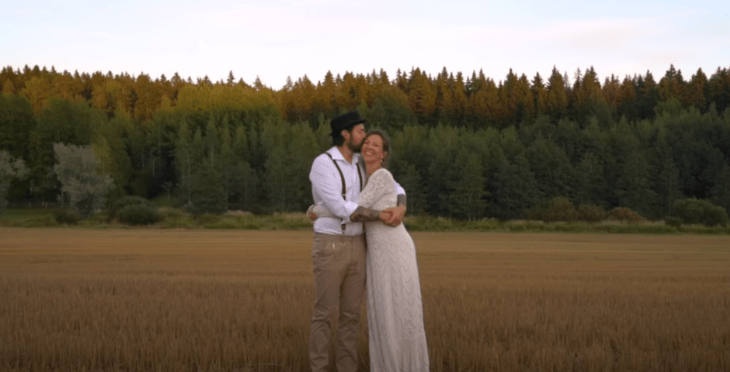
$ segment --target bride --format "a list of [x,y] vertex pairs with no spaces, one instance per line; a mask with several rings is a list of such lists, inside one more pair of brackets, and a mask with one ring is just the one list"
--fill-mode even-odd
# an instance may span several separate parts
[[[428,353],[423,318],[422,302],[415,246],[403,224],[391,228],[379,220],[365,223],[367,250],[366,266],[367,284],[367,310],[369,337],[370,371],[375,372],[404,372],[429,371]],[[361,150],[362,157],[365,163],[368,177],[366,185],[359,197],[358,203],[360,207],[380,211],[396,205],[396,193],[394,180],[390,172],[383,167],[389,156],[389,143],[384,134],[378,131],[371,131],[364,139]],[[309,209],[318,217],[333,216],[324,206],[316,205]],[[349,218],[355,222],[362,217],[356,212]]]

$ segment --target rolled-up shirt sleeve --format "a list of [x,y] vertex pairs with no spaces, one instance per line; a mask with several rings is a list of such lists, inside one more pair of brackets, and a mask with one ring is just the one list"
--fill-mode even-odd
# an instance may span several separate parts
[[406,193],[405,191],[398,182],[394,181],[395,185],[396,193],[396,195],[406,195]]
[[359,206],[357,203],[344,200],[341,194],[342,190],[342,181],[340,175],[331,159],[324,155],[320,155],[313,163],[309,177],[312,184],[312,191],[315,204],[321,204],[333,214],[341,219],[345,222],[349,222],[349,217]]

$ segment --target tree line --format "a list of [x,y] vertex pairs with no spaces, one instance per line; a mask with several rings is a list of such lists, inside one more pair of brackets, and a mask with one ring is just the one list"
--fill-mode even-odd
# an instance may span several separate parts
[[593,68],[575,72],[573,79],[555,69],[546,81],[538,74],[531,79],[510,71],[499,83],[477,72],[468,77],[443,70],[434,77],[416,68],[407,73],[398,71],[392,80],[386,73],[327,75],[315,85],[305,76],[277,90],[264,86],[258,79],[250,85],[230,74],[226,81],[212,82],[206,77],[195,81],[178,77],[152,79],[147,75],[75,74],[26,66],[23,70],[6,67],[0,73],[0,150],[26,163],[27,177],[13,180],[6,194],[9,199],[56,200],[62,187],[54,170],[57,160],[53,144],[90,146],[99,160],[100,170],[114,181],[109,201],[129,194],[151,198],[172,196],[193,210],[219,212],[227,210],[270,211],[302,211],[312,202],[308,173],[313,157],[329,147],[329,119],[340,113],[355,109],[368,119],[368,126],[385,129],[391,136],[393,153],[390,169],[409,194],[409,213],[469,219],[492,217],[504,219],[523,218],[553,197],[566,197],[576,204],[589,204],[605,208],[628,207],[651,219],[671,215],[674,200],[690,197],[708,200],[730,210],[730,73],[720,67],[709,79],[700,68],[688,81],[672,66],[658,82],[650,72],[620,80],[613,75],[601,84]]

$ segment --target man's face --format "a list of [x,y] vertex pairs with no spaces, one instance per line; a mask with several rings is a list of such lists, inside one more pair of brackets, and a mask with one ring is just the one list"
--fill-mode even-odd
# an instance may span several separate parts
[[352,129],[350,138],[347,141],[347,145],[350,150],[354,152],[360,152],[363,140],[367,136],[364,128],[364,124],[356,124]]

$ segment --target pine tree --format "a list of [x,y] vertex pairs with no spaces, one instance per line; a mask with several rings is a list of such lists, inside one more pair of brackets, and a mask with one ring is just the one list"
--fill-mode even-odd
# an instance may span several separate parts
[[411,72],[411,76],[408,83],[408,88],[407,92],[409,100],[409,104],[419,123],[428,125],[434,123],[432,116],[436,110],[436,105],[437,91],[428,77],[417,68]]
[[21,93],[21,95],[27,98],[32,104],[34,112],[38,115],[46,106],[46,100],[51,97],[52,89],[52,85],[48,78],[37,76],[27,81]]
[[616,112],[617,108],[621,105],[622,96],[621,89],[621,84],[616,76],[612,74],[610,78],[606,78],[605,82],[603,86],[601,95],[607,103],[609,108],[612,113]]
[[568,105],[568,99],[565,87],[566,82],[554,66],[551,76],[548,81],[546,107],[546,111],[554,121],[563,116]]
[[468,103],[467,102],[466,90],[462,74],[459,71],[455,79],[451,74],[449,78],[450,87],[452,92],[451,99],[449,106],[450,117],[452,118],[452,123],[457,126],[462,126],[464,123]]
[[626,77],[623,81],[620,87],[620,98],[617,100],[620,102],[617,107],[616,113],[618,118],[625,117],[630,120],[636,120],[638,117],[637,96],[636,87],[636,80]]
[[639,78],[637,82],[637,103],[638,119],[650,119],[654,118],[654,109],[659,99],[656,83],[653,78],[653,76],[648,70],[645,78]]
[[511,68],[503,84],[499,89],[499,96],[504,112],[504,117],[506,121],[506,125],[514,126],[518,126],[525,114],[524,102],[522,100],[522,90],[521,83],[516,74],[515,75]]
[[672,64],[669,69],[659,83],[657,87],[657,90],[660,100],[665,101],[672,99],[682,101],[685,95],[685,84],[680,69],[678,72]]
[[149,75],[142,73],[137,78],[133,86],[134,104],[132,105],[135,118],[141,121],[146,121],[152,119],[154,111],[160,104],[162,96],[160,86],[151,81]]
[[548,112],[548,92],[539,73],[538,72],[532,81],[532,96],[534,100],[535,114],[539,116]]
[[454,126],[455,124],[451,118],[450,105],[452,100],[452,89],[449,83],[448,76],[445,66],[443,70],[437,77],[436,84],[436,106],[438,121],[446,125]]
[[708,107],[707,103],[708,89],[708,79],[700,67],[696,74],[692,76],[691,80],[687,86],[685,93],[685,98],[684,103],[690,107],[694,106],[702,112],[706,112]]
[[723,113],[730,105],[730,71],[727,69],[718,67],[715,73],[711,77],[708,82],[708,103],[714,103],[718,113]]
[[487,79],[483,83],[479,84],[479,89],[472,92],[468,97],[466,110],[468,123],[471,128],[478,129],[491,127],[502,128],[507,124],[504,118],[505,112],[503,104],[500,98],[500,91],[491,79]]
[[522,74],[519,79],[516,87],[517,103],[517,117],[515,118],[518,123],[521,123],[532,120],[535,116],[535,99],[532,93],[530,82],[525,74]]
[[2,86],[2,94],[7,95],[11,95],[15,94],[15,86],[12,80],[10,79],[5,79]]

